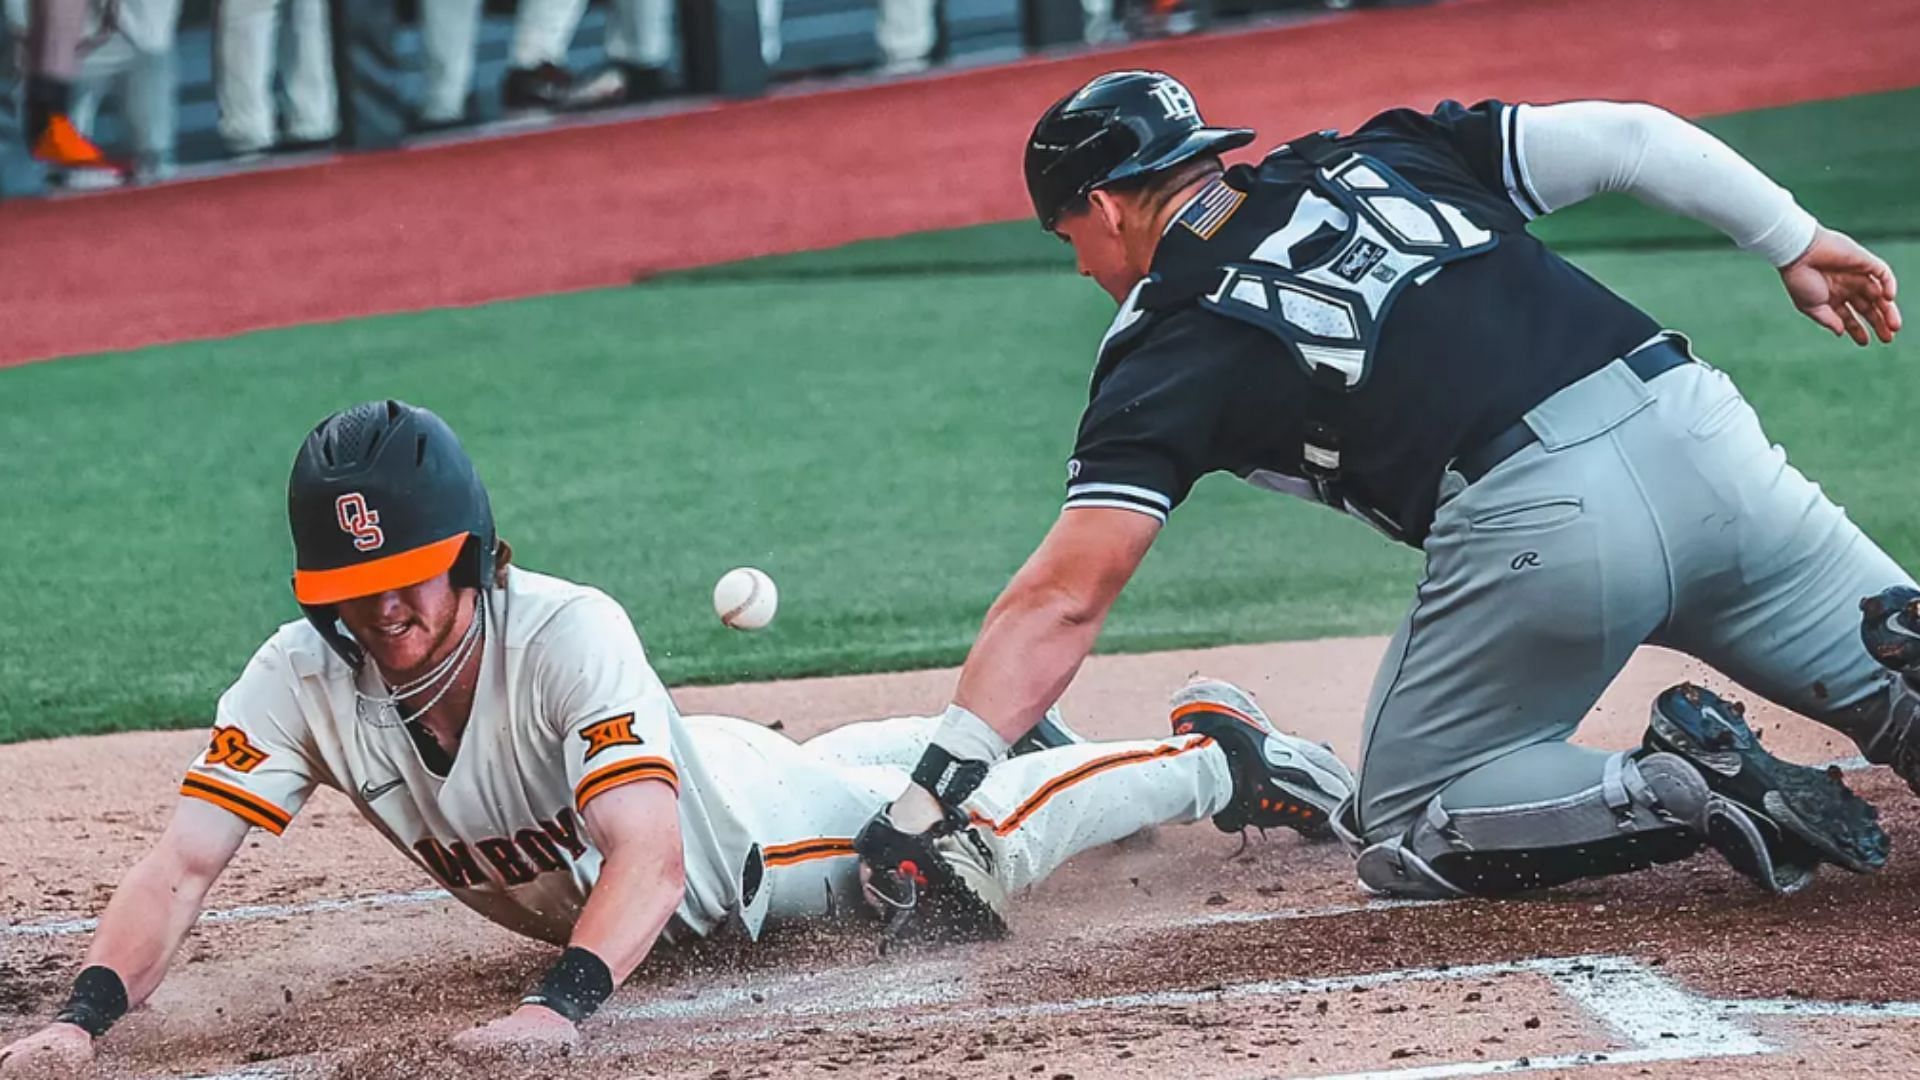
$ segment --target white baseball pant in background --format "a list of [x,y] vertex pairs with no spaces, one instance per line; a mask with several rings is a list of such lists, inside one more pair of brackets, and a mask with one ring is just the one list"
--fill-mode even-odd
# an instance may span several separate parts
[[[219,106],[219,130],[228,147],[236,153],[259,152],[277,142],[274,78],[280,56],[281,0],[218,0],[215,7],[216,47],[216,95]],[[286,0],[290,60],[281,76],[287,99],[286,136],[293,141],[325,141],[338,133],[338,104],[333,68],[327,0]]]

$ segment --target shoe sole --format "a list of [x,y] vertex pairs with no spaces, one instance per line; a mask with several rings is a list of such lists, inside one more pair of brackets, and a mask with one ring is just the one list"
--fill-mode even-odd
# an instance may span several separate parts
[[1710,692],[1690,684],[1660,697],[1653,712],[1648,741],[1653,749],[1675,752],[1699,769],[1712,790],[1768,818],[1784,832],[1810,845],[1825,861],[1857,873],[1873,872],[1886,864],[1890,842],[1877,823],[1878,810],[1851,792],[1834,772],[1782,761],[1763,749],[1750,728],[1731,705]]
[[[1240,810],[1230,808],[1215,815],[1215,824],[1230,833],[1241,828],[1289,828],[1314,841],[1333,837],[1332,818],[1347,796],[1334,788],[1342,785],[1350,794],[1353,784],[1350,772],[1330,752],[1301,739],[1280,733],[1260,724],[1240,712],[1214,704],[1190,703],[1175,711],[1175,734],[1195,734],[1221,741],[1196,721],[1205,716],[1248,728],[1258,741],[1248,749],[1262,759],[1268,777],[1266,787],[1281,789],[1282,797],[1262,799]],[[1297,764],[1276,764],[1265,751],[1273,743],[1281,744]]]
[[1172,726],[1177,730],[1183,717],[1197,711],[1225,713],[1265,734],[1276,733],[1278,730],[1253,699],[1238,687],[1222,680],[1203,679],[1192,682],[1175,692],[1170,701]]

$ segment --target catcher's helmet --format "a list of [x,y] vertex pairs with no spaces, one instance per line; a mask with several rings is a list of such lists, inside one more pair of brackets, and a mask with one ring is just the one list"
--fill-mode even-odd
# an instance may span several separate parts
[[1216,154],[1245,145],[1255,138],[1253,130],[1206,127],[1189,90],[1171,75],[1147,71],[1121,71],[1100,75],[1077,91],[1052,105],[1038,121],[1027,143],[1024,160],[1025,179],[1034,209],[1042,227],[1051,231],[1061,214],[1077,199],[1108,184],[1165,170],[1202,154]]
[[451,570],[455,586],[487,587],[493,579],[496,539],[489,499],[471,461],[448,425],[431,411],[394,400],[366,402],[327,417],[307,436],[294,463],[288,489],[289,517],[295,551],[294,594],[309,618],[333,647],[357,667],[361,652],[337,629],[333,604],[417,584]]

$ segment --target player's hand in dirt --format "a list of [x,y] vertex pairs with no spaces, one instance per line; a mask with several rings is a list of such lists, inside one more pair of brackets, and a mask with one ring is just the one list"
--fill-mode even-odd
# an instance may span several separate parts
[[1790,297],[1801,312],[1836,335],[1846,335],[1861,347],[1870,344],[1869,327],[1882,343],[1891,343],[1902,322],[1896,302],[1897,282],[1889,264],[1843,233],[1820,227],[1807,251],[1779,271]]
[[0,1076],[12,1080],[29,1077],[36,1080],[85,1076],[93,1059],[93,1038],[87,1031],[73,1024],[55,1022],[37,1032],[0,1049]]
[[539,1057],[563,1055],[575,1049],[579,1042],[578,1030],[574,1024],[550,1009],[537,1005],[523,1005],[510,1015],[456,1035],[450,1041],[451,1050],[464,1057],[485,1058],[504,1056]]

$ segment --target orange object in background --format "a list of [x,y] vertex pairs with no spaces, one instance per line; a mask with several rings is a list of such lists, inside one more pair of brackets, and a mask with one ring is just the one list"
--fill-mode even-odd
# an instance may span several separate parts
[[80,133],[65,113],[50,113],[44,127],[32,141],[32,153],[35,158],[47,164],[66,169],[102,169],[125,172],[124,167],[109,159],[90,139]]

